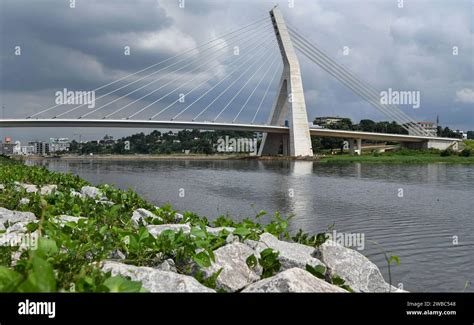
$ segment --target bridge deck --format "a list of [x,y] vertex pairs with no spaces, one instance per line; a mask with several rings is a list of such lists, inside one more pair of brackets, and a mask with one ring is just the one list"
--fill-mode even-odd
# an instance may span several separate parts
[[[289,128],[284,126],[277,126],[249,124],[203,122],[169,121],[145,120],[134,120],[78,119],[0,119],[0,127],[11,127],[15,128],[20,127],[91,127],[130,128],[177,129],[225,130],[234,131],[266,132],[267,133],[289,133]],[[408,142],[421,142],[430,140],[447,141],[461,141],[460,139],[406,135],[352,131],[310,128],[310,134],[315,136],[326,137],[333,137],[353,139],[359,139],[381,141]]]

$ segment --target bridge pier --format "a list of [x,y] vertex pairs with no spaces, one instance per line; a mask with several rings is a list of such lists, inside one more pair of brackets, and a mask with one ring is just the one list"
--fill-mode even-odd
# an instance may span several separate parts
[[[278,8],[273,8],[270,13],[275,32],[283,59],[283,70],[279,85],[277,98],[273,106],[269,122],[269,125],[278,125],[283,126],[287,119],[289,130],[289,136],[286,141],[280,135],[270,134],[264,134],[258,155],[270,155],[281,154],[292,156],[313,156],[313,152],[311,142],[303,88],[299,62],[292,44],[291,39],[282,15]],[[277,148],[284,148],[278,151]]]
[[267,133],[263,135],[262,142],[260,146],[258,154],[259,156],[264,155],[280,155],[289,156],[290,154],[289,139],[289,135],[285,134]]
[[361,142],[362,144],[362,139],[360,138],[356,139],[349,139],[349,145],[350,155],[355,155],[353,154],[361,155],[362,151],[362,147]]

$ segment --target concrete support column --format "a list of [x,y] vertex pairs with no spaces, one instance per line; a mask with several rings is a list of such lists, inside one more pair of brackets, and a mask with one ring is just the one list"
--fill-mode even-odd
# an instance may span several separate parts
[[358,138],[360,139],[356,139],[357,143],[357,154],[360,155],[362,154],[362,147],[361,142],[362,144],[362,139]]
[[355,141],[354,139],[350,139],[348,140],[349,144],[349,149],[350,155],[354,155],[355,151]]

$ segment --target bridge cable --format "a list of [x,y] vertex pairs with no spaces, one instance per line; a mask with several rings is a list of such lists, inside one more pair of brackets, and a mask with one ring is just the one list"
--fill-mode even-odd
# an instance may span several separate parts
[[381,109],[379,106],[380,103],[376,99],[372,98],[360,93],[360,91],[352,86],[350,82],[340,77],[334,72],[328,68],[324,66],[319,62],[313,58],[312,59],[311,54],[308,54],[305,49],[303,49],[299,48],[296,44],[296,48],[301,51],[304,55],[308,56],[309,59],[315,63],[316,63],[327,72],[340,81],[347,87],[372,105],[401,124],[402,125],[400,126],[409,131],[410,130],[406,125],[405,127],[404,122],[400,122],[398,118],[392,116],[392,114]]
[[[369,93],[373,96],[377,97],[378,101],[378,93],[375,88],[371,86],[367,83],[361,80],[341,65],[334,61],[330,57],[317,47],[298,33],[290,26],[289,26],[290,34],[302,43],[314,51],[313,52],[313,54],[319,57],[323,60],[329,62],[328,64],[343,72],[340,74],[346,75],[347,78],[352,79],[355,83],[359,85]],[[394,115],[412,122],[411,118],[402,111],[397,107],[393,105],[389,106],[394,110],[393,113]],[[414,124],[419,127],[415,122]],[[315,51],[319,53],[314,52]]]
[[[326,55],[314,45],[310,43],[306,40],[307,45],[312,47],[320,52],[323,60],[328,61],[337,68],[343,71],[341,74],[345,75],[347,78],[351,78],[353,82],[358,84],[366,93],[370,93],[371,96],[377,97],[378,102],[378,96],[375,89],[366,83],[365,83],[353,75],[343,67],[339,65],[328,56]],[[390,111],[394,116],[399,117],[395,119],[407,120],[411,122],[408,124],[413,123],[414,127],[418,131],[427,131],[420,127],[408,116],[402,111],[394,105],[389,105],[394,111]],[[301,36],[295,35],[295,31],[291,31],[291,26],[290,29],[290,33],[294,37],[296,41],[300,41],[302,44]],[[383,110],[380,106],[386,106],[379,103],[379,108],[379,109]],[[316,57],[319,54],[313,52]],[[388,110],[387,106],[382,108]],[[388,115],[391,113],[384,112]],[[319,65],[321,63],[316,63]]]
[[278,60],[278,56],[275,56],[274,60],[272,62],[264,73],[255,87],[246,100],[237,114],[232,121],[233,124],[236,120],[237,120],[241,113],[246,107],[246,106],[260,85],[266,77],[268,74],[268,73],[277,61]]
[[[117,98],[108,103],[103,105],[98,108],[83,115],[79,118],[85,117],[107,106],[140,90],[164,78],[166,75],[180,71],[193,64],[202,60],[201,57],[197,57],[186,64],[180,68],[170,72],[167,72],[162,76],[136,89],[135,90]],[[127,107],[141,100],[162,89],[168,85],[182,78],[184,76],[179,74],[179,76],[168,82],[162,85],[158,88],[135,100],[131,102],[110,114],[107,115],[103,118],[107,118],[121,111]],[[222,47],[214,50],[215,53],[208,54],[205,56],[209,59],[207,61],[191,71],[196,71],[198,68],[203,66],[207,63],[227,53],[218,53],[222,50],[226,49],[229,46],[226,44]],[[213,56],[214,54],[220,54],[214,58]],[[264,30],[270,29],[270,26]]]
[[[401,115],[401,111],[398,116],[396,110],[391,111],[383,105],[379,103],[379,98],[372,93],[364,97],[364,89],[361,90],[361,86],[357,83],[348,78],[344,73],[339,72],[343,77],[337,76],[332,73],[330,74],[332,75],[342,82],[357,94],[369,102],[384,113],[402,124],[402,127],[409,130],[411,129],[418,133],[424,133],[420,130],[416,130],[416,127],[412,127],[410,123],[413,122],[406,123],[411,120],[408,117]],[[324,66],[324,62],[315,62],[313,57],[313,61],[323,68],[328,66]],[[313,52],[313,55],[317,57],[316,60],[322,60],[317,54]],[[304,45],[298,44],[298,39],[296,41],[297,46],[304,47]],[[305,49],[301,49],[306,56],[309,55],[303,50]],[[356,90],[353,88],[349,87],[351,85],[358,89]],[[346,80],[346,81],[341,80],[344,76]],[[332,71],[336,74],[338,71]],[[306,48],[307,52],[311,51]],[[403,126],[407,123],[407,127]],[[371,100],[367,99],[368,96]],[[325,69],[328,73],[327,69]],[[356,86],[354,86],[355,82]]]
[[[203,82],[194,87],[190,90],[184,94],[185,97],[208,82],[218,75],[220,71],[216,71],[218,72],[213,73],[210,77]],[[180,101],[179,97],[178,99],[159,111],[149,118],[151,120],[159,115],[163,113]],[[244,56],[239,56],[239,58],[235,61],[230,64],[235,64],[241,60],[241,59],[246,57],[246,55],[242,55]],[[144,109],[149,107],[156,103],[158,101],[154,101],[143,108]],[[253,45],[261,44],[262,40],[258,39],[257,41],[252,44]],[[271,37],[267,37],[268,40]]]
[[[316,55],[318,54],[312,53],[303,45],[296,40],[295,44],[298,49],[309,58],[329,73],[334,77],[343,83],[357,94],[383,112],[393,118],[397,121],[402,124],[401,126],[407,129],[404,125],[408,119],[397,116],[395,112],[391,111],[379,102],[379,98],[372,95],[367,95],[367,91],[363,91],[358,83],[354,85],[353,81],[347,78],[347,76],[337,71],[331,69],[331,67],[327,67],[324,62],[321,62],[321,58]],[[416,130],[417,133],[422,133],[418,130]],[[410,126],[408,123],[408,127]],[[313,55],[313,57],[310,56]]]
[[[222,80],[220,82],[200,96],[199,98],[189,105],[176,116],[175,117],[179,116],[192,106],[192,105],[203,97],[212,90],[219,84],[220,84]],[[161,114],[170,108],[180,100],[178,99],[151,117],[150,119],[152,119]],[[260,50],[256,51],[258,52],[255,52],[246,60],[240,65],[236,68],[238,69],[240,68],[246,63],[253,57],[255,57],[257,53],[260,54]],[[186,93],[185,96],[186,96],[193,91],[201,87],[203,85],[201,84]],[[219,73],[219,70],[218,72],[205,81],[205,83],[206,83]],[[239,57],[236,61],[236,62],[241,61],[239,60],[243,57]],[[235,68],[232,72],[232,73],[236,71],[236,69]]]
[[[250,65],[233,81],[217,96],[200,112],[191,120],[194,121],[205,112],[224,94],[238,81],[252,68],[256,65],[257,62],[260,62],[260,60],[254,62]],[[261,58],[265,59],[260,63],[264,64],[270,57],[271,56],[265,57],[265,55]],[[267,53],[266,51],[266,54],[270,54],[272,50],[269,46]]]
[[[202,44],[198,45],[198,46],[175,55],[164,60],[160,61],[140,70],[103,85],[90,91],[97,91],[120,81],[150,69],[156,66],[181,56],[185,55],[202,47],[208,45],[229,35],[239,32],[252,26],[257,25],[269,19],[265,17],[252,22],[240,28],[227,32],[222,35]],[[64,104],[57,104],[27,117],[29,119],[51,110]],[[74,98],[77,99],[77,97]]]
[[[186,96],[206,84],[219,74],[219,71],[215,72],[217,73],[212,74],[210,78],[207,79],[202,83],[191,89],[191,90],[184,94],[184,96]],[[176,104],[180,100],[178,99],[173,102],[164,108],[162,109],[151,117],[150,116],[150,120],[165,112],[166,111]],[[239,61],[246,56],[240,56],[234,63],[233,61],[234,64]],[[206,92],[206,93],[200,96],[195,102],[206,95],[209,92]],[[259,40],[257,44],[261,44],[261,40]],[[147,106],[150,106],[155,103],[152,103]]]
[[[176,88],[154,101],[149,105],[146,106],[135,112],[126,118],[129,119],[139,114],[156,103],[167,97],[181,88],[198,78],[200,74],[196,74],[194,77],[181,84]],[[216,64],[211,65],[211,67],[215,67],[219,66],[223,63],[215,60],[225,55],[229,55],[226,51],[218,55],[217,57],[213,58],[212,57],[208,60],[204,61],[201,65],[190,71],[192,72],[196,71],[201,67],[207,65],[211,61],[215,61]],[[257,35],[253,40],[248,46],[242,48],[241,51],[257,44],[258,41],[261,41],[262,37],[261,35]],[[135,101],[126,105],[120,109],[106,116],[107,117],[112,115],[126,107],[139,100],[135,100]],[[140,100],[149,95],[154,92],[153,90],[150,94],[143,96]],[[182,78],[184,76],[180,76],[176,79]],[[268,35],[263,37],[265,38],[269,36]]]
[[[215,122],[221,115],[234,101],[246,87],[249,83],[264,66],[269,60],[271,57],[270,55],[266,61],[259,67],[253,73],[247,80],[243,86],[241,87],[239,91],[235,93],[235,94],[224,107],[217,115],[214,119],[213,122]],[[276,55],[271,62],[272,63],[268,66],[272,66],[275,61],[277,57]],[[267,69],[268,72],[268,67]]]
[[264,101],[275,78],[277,74],[277,72],[281,69],[275,69],[275,70],[270,81],[258,106],[253,118],[251,122],[251,124],[254,124],[255,118],[256,120],[257,115],[261,108]]
[[418,130],[414,130],[410,125],[406,125],[406,120],[402,120],[398,117],[391,111],[387,111],[380,106],[383,104],[380,104],[378,99],[367,95],[362,92],[358,87],[353,85],[350,80],[345,79],[329,68],[325,66],[320,62],[311,57],[311,54],[308,54],[304,48],[298,48],[298,44],[296,47],[311,60],[316,63],[322,68],[330,74],[341,82],[355,93],[378,109],[396,121],[400,123],[401,127],[402,127],[408,131],[412,130],[418,134],[422,134]]
[[[133,84],[144,79],[156,74],[166,69],[176,65],[181,62],[189,59],[187,58],[183,58],[176,62],[151,73],[151,74],[146,75],[134,81],[128,83],[116,89],[98,97],[96,100],[100,99],[106,96],[116,92]],[[82,104],[67,111],[57,115],[53,118],[56,118],[64,115],[76,110],[81,107],[82,107],[88,104],[86,103],[87,104]],[[222,44],[216,43],[202,52],[212,49],[216,46],[220,45]],[[166,74],[156,80],[154,81],[160,80],[166,75]],[[137,90],[130,92],[132,93],[136,91]],[[119,96],[119,98],[117,100],[121,98]],[[139,88],[140,89],[144,87]],[[126,96],[129,94],[125,95]]]
[[[386,114],[398,121],[403,121],[405,122],[400,123],[406,130],[407,128],[402,124],[405,124],[407,120],[411,122],[406,125],[409,127],[408,128],[419,134],[423,134],[425,130],[423,130],[415,123],[405,114],[395,106],[392,105],[392,107],[393,111],[391,111],[386,107],[378,102],[378,95],[374,94],[375,90],[372,90],[372,92],[369,97],[372,96],[373,101],[374,100],[378,103],[377,108],[379,109]],[[362,81],[357,79],[358,78],[352,76],[352,79],[356,79],[357,81],[352,81],[357,84]],[[367,100],[366,98],[365,98],[359,93],[353,90],[357,94]],[[345,73],[340,73],[343,75],[350,72],[348,72],[345,69]],[[322,63],[318,62],[314,62],[321,66]],[[317,53],[313,53],[313,55],[317,56],[318,54]],[[412,125],[410,123],[414,123],[414,126],[410,126]],[[334,64],[338,64],[333,62],[330,64]],[[298,41],[298,40],[295,36],[295,40]],[[364,90],[360,90],[360,86],[359,89],[360,92]],[[344,85],[348,86],[345,82]],[[337,76],[336,79],[340,79]],[[398,113],[397,115],[397,111],[401,111]],[[365,92],[368,93],[367,89]],[[376,96],[375,100],[373,97]],[[375,105],[371,102],[371,104]],[[329,57],[328,60],[330,60]],[[364,87],[367,88],[367,86]]]

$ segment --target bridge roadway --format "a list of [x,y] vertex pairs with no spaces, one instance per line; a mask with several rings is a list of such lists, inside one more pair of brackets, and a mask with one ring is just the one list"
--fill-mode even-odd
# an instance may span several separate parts
[[[285,134],[289,134],[289,128],[284,126],[278,126],[251,124],[223,123],[209,122],[168,121],[146,120],[134,120],[120,119],[116,120],[102,119],[32,119],[0,119],[0,128],[37,127],[97,127],[128,128],[177,129],[225,130],[234,131],[246,131]],[[337,130],[318,128],[310,128],[310,134],[314,136],[323,137],[335,137],[349,139],[359,139],[379,141],[404,142],[413,142],[411,143],[434,141],[446,142],[461,141],[460,139],[394,134],[353,131]]]

